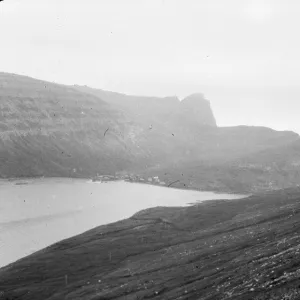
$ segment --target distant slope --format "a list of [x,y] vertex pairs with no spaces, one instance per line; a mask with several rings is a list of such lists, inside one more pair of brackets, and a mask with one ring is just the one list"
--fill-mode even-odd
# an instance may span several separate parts
[[[175,138],[173,133],[175,128],[170,129],[170,113],[176,116],[180,112],[178,99],[169,98],[164,101],[158,98],[141,102],[139,98],[119,106],[115,105],[123,96],[112,92],[111,95],[117,95],[116,100],[108,103],[90,93],[70,87],[47,82],[13,74],[0,73],[0,177],[42,176],[92,176],[98,173],[107,173],[111,174],[121,170],[131,170],[144,169],[161,162],[174,161],[182,152],[182,140]],[[174,112],[169,112],[170,105],[175,101]],[[185,126],[183,120],[181,126]],[[200,118],[197,122],[202,122]]]
[[247,126],[225,127],[217,127],[215,118],[209,103],[202,94],[194,94],[187,97],[181,101],[175,97],[168,97],[164,98],[135,96],[112,92],[75,85],[76,89],[96,96],[112,105],[117,109],[122,111],[132,120],[134,120],[146,129],[140,136],[141,138],[144,134],[156,136],[161,141],[153,141],[152,145],[162,143],[167,139],[169,144],[176,145],[176,150],[181,148],[180,157],[184,158],[187,153],[192,153],[192,159],[215,160],[220,160],[224,161],[234,159],[238,157],[286,144],[295,141],[300,137],[295,132],[284,131],[280,132],[264,127]]
[[196,160],[186,158],[179,160],[177,164],[167,164],[157,167],[150,168],[142,173],[144,177],[158,176],[167,184],[177,181],[171,186],[182,188],[194,188],[202,190],[208,190],[226,192],[255,193],[259,191],[272,190],[292,187],[300,185],[300,140],[297,134],[290,132],[280,132],[274,131],[268,128],[240,126],[240,127],[219,128],[214,134],[212,133],[207,137],[202,137],[202,146],[199,145],[197,154],[192,155],[197,156]]
[[182,123],[189,122],[195,122],[195,125],[216,127],[216,121],[210,106],[210,102],[206,100],[202,94],[194,94],[187,97],[181,101],[176,97],[167,97],[163,98],[157,97],[133,96],[119,93],[90,88],[86,86],[81,86],[75,85],[74,88],[81,91],[94,95],[113,105],[134,119],[149,126],[162,126],[174,119],[178,122]]
[[70,299],[75,300],[126,299],[130,300],[141,299],[163,299],[167,300],[192,299],[224,299],[233,300],[286,299],[297,300],[300,296],[299,284],[300,204],[300,191],[291,189],[252,197],[241,200],[207,201],[195,206],[184,208],[170,208],[158,207],[139,212],[129,219],[96,228],[77,236],[60,242],[16,262],[0,270],[0,299],[41,300],[51,300]]
[[180,101],[175,97],[160,98],[132,96],[77,86],[65,86],[12,74],[0,73],[0,177],[45,176],[88,177],[98,174],[114,174],[119,171],[136,173],[146,177],[158,174],[165,182],[179,181],[174,186],[229,191],[253,191],[285,187],[299,184],[298,168],[300,147],[299,136],[292,132],[279,132],[269,128],[241,126],[218,128],[209,103],[202,94],[194,94]]
[[[118,111],[113,109],[105,102],[91,95],[82,93],[68,87],[17,75],[0,73],[0,177],[23,176],[86,176],[98,173],[112,173],[117,170],[128,167],[134,160],[138,158],[139,152],[128,137],[128,133],[132,128],[128,125],[124,116]],[[108,128],[107,134],[103,135]]]

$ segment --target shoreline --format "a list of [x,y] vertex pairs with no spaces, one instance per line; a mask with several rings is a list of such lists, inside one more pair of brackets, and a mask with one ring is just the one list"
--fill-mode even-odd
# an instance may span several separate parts
[[143,184],[161,187],[175,189],[183,190],[187,190],[201,192],[212,192],[216,194],[222,194],[235,195],[239,195],[247,197],[253,195],[251,194],[247,194],[249,195],[239,192],[229,191],[217,189],[216,190],[212,189],[202,189],[190,187],[180,187],[163,185],[150,183],[150,182],[135,181],[129,180],[122,180],[126,182],[133,183]]
[[[201,296],[212,299],[223,299],[225,292],[237,299],[253,299],[257,296],[270,299],[276,294],[278,299],[283,299],[285,294],[299,287],[297,265],[300,236],[296,233],[300,223],[298,214],[300,207],[300,190],[296,190],[292,198],[281,193],[267,194],[229,203],[225,200],[198,206],[182,208],[170,208],[162,207],[145,210],[127,219],[94,228],[83,233],[60,241],[12,263],[0,268],[0,283],[2,295],[9,299],[13,299],[29,293],[32,300],[46,299],[54,297],[58,299],[73,298],[79,299],[84,295],[88,299],[101,298],[120,299],[126,297],[130,299],[154,299],[158,298],[169,299],[197,299]],[[68,285],[63,284],[67,273]]]
[[0,182],[11,182],[17,185],[25,185],[29,183],[22,183],[25,181],[42,180],[53,179],[57,180],[61,179],[68,180],[87,180],[95,183],[99,182],[104,183],[110,182],[123,181],[129,183],[143,184],[153,186],[173,189],[189,191],[204,192],[212,192],[216,194],[220,194],[237,195],[243,198],[250,197],[254,193],[245,193],[234,191],[229,191],[225,189],[224,190],[220,189],[202,189],[194,187],[184,187],[172,186],[157,184],[149,182],[145,182],[136,180],[131,180],[119,178],[112,179],[106,180],[96,179],[92,177],[69,177],[53,176],[49,177],[45,176],[37,176],[35,177],[20,177],[4,178],[0,178]]
[[[60,241],[65,238],[69,238],[100,226],[109,226],[115,222],[119,222],[142,212],[160,209],[166,213],[166,218],[171,210],[186,208],[192,206],[196,206],[206,201],[230,200],[236,200],[242,197],[238,195],[231,197],[227,194],[220,195],[213,192],[194,191],[186,189],[185,190],[172,187],[163,190],[158,188],[166,186],[152,184],[152,186],[157,186],[157,188],[148,185],[150,184],[137,186],[135,182],[120,179],[107,181],[103,186],[98,181],[93,181],[89,178],[46,177],[34,178],[21,178],[23,179],[12,178],[9,180],[1,180],[4,194],[8,195],[8,199],[13,200],[7,192],[12,191],[12,194],[16,193],[23,196],[22,201],[17,200],[17,204],[20,205],[20,214],[13,214],[13,218],[7,219],[7,225],[17,220],[21,225],[21,221],[28,220],[34,221],[41,220],[34,225],[39,226],[44,222],[42,218],[48,218],[64,212],[73,211],[79,205],[82,209],[82,215],[77,217],[82,219],[87,218],[91,220],[95,217],[91,211],[85,212],[83,203],[90,199],[93,201],[93,197],[89,198],[90,192],[96,196],[99,190],[98,197],[93,205],[97,202],[100,208],[104,205],[106,200],[101,201],[101,195],[104,195],[105,191],[115,191],[110,199],[110,203],[119,202],[124,203],[124,209],[116,209],[108,210],[112,215],[112,217],[105,217],[100,220],[91,221],[92,225],[85,225],[69,235],[65,236],[54,241],[50,241],[49,245]],[[39,195],[40,191],[47,191],[47,196],[43,199],[52,203],[51,192],[59,194],[61,185],[65,194],[74,191],[79,191],[80,195],[73,205],[71,201],[75,198],[71,195],[66,203],[71,203],[62,209],[60,203],[57,209],[51,210],[44,210],[45,205],[39,205],[39,201],[35,195]],[[127,210],[128,204],[124,199],[132,201],[131,209]],[[41,213],[33,214],[29,211],[34,210],[39,211],[39,207],[42,208]],[[117,191],[129,191],[128,197],[123,197],[124,193]],[[50,206],[56,207],[56,199]],[[8,216],[12,206],[10,205]],[[87,205],[88,209],[93,206]],[[113,212],[118,210],[122,213]],[[136,199],[138,204],[134,204]],[[87,191],[81,194],[81,191]]]

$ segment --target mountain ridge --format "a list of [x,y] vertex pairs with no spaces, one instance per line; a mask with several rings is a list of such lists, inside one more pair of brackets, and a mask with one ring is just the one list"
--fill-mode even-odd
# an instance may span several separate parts
[[87,86],[74,85],[76,89],[96,96],[110,104],[115,105],[134,118],[137,118],[140,122],[144,121],[151,123],[155,121],[151,116],[153,113],[161,115],[165,117],[179,119],[181,118],[186,119],[190,118],[197,119],[197,113],[200,120],[200,125],[216,126],[216,121],[210,106],[210,102],[200,93],[196,93],[184,98],[180,101],[177,96],[162,97],[140,96],[134,95],[130,95],[97,89],[91,88]]
[[[209,102],[201,93],[192,94],[180,101],[177,97],[140,97],[94,89],[61,85],[14,74],[8,74],[1,72],[0,77],[0,178],[35,176],[80,177],[89,178],[102,174],[113,175],[117,172],[134,173],[145,177],[168,173],[169,176],[160,175],[166,183],[176,181],[180,172],[186,174],[184,185],[178,182],[177,187],[229,191],[267,189],[270,183],[270,175],[265,173],[273,158],[282,164],[285,156],[291,156],[284,166],[284,172],[297,175],[292,180],[285,180],[280,168],[271,168],[273,187],[286,186],[292,181],[292,185],[300,183],[300,179],[297,173],[299,134],[286,131],[276,131],[269,128],[251,126],[218,127]],[[238,178],[251,178],[246,186],[230,173],[238,174]],[[256,176],[257,171],[252,164],[261,165],[262,179]]]

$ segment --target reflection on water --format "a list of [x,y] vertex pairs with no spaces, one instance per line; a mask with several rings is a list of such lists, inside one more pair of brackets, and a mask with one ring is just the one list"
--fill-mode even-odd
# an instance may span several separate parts
[[83,232],[94,227],[129,217],[141,209],[157,206],[181,206],[203,200],[241,198],[241,196],[234,195],[216,194],[209,192],[202,192],[174,189],[148,185],[128,183],[122,181],[102,183],[76,179],[41,179],[21,181],[1,181],[0,186],[0,267],[43,248],[55,242]]

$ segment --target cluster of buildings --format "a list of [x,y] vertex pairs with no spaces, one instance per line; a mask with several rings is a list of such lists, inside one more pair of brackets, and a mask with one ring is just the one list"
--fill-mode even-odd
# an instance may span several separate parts
[[165,185],[166,183],[162,181],[161,182],[158,176],[153,176],[155,177],[150,177],[146,180],[150,183],[154,183],[162,185]]
[[134,174],[131,174],[119,172],[115,174],[117,175],[98,175],[91,180],[96,181],[108,181],[121,180],[137,182],[142,182],[154,184],[165,185],[167,184],[165,182],[160,180],[158,176],[150,177],[146,179],[138,175]]
[[93,181],[101,181],[99,182],[106,181],[113,181],[117,179],[115,176],[109,175],[98,175],[91,180]]

